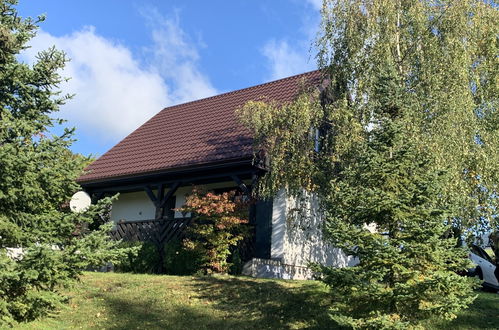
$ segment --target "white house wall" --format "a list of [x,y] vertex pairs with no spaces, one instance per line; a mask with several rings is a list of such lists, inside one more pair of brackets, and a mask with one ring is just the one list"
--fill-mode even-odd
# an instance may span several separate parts
[[287,206],[287,200],[286,195],[284,189],[281,189],[273,199],[272,218],[272,225],[271,248],[271,258],[276,259],[283,260],[285,256],[285,250],[286,228]]
[[[192,187],[188,186],[190,187],[179,187],[175,195],[176,200],[175,201],[175,208],[177,209],[183,207],[186,201],[186,197],[192,192]],[[178,211],[175,211],[174,216],[176,218],[180,218],[185,216],[180,212]],[[190,216],[190,214],[185,214],[186,217]]]
[[139,191],[141,192],[121,193],[116,201],[113,202],[111,214],[111,221],[116,222],[123,220],[129,221],[136,220],[143,220],[154,219],[155,215],[155,207],[145,191]]
[[316,197],[311,197],[306,201],[300,201],[286,196],[284,190],[281,190],[274,199],[273,208],[271,258],[273,259],[280,260],[283,264],[301,267],[305,267],[310,263],[318,263],[329,266],[344,267],[352,263],[352,260],[344,255],[339,249],[333,247],[325,241],[323,235],[321,227],[322,222],[320,213],[318,211],[318,201]]
[[[138,191],[140,192],[121,193],[118,198],[113,204],[111,214],[111,220],[115,222],[122,220],[129,221],[155,219],[155,207],[154,205],[145,191]],[[186,203],[186,198],[192,191],[193,186],[186,186],[178,188],[175,194],[175,208],[180,208]],[[205,185],[200,185],[199,188],[208,190],[215,189],[233,187],[235,188],[235,183],[232,181],[223,182]],[[179,218],[191,215],[189,214],[183,215],[181,212],[175,211],[175,218]],[[152,192],[156,194],[156,190]]]

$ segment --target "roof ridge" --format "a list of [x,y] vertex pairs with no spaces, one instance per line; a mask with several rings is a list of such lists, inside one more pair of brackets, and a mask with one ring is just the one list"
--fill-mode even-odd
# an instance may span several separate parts
[[251,86],[222,93],[203,98],[190,101],[169,106],[165,107],[156,114],[158,114],[163,111],[167,109],[174,108],[180,106],[186,105],[203,101],[220,97],[243,91],[248,90],[259,87],[273,84],[281,82],[287,80],[295,79],[301,76],[305,76],[320,71],[320,69],[316,69],[311,71],[286,77],[271,81]]

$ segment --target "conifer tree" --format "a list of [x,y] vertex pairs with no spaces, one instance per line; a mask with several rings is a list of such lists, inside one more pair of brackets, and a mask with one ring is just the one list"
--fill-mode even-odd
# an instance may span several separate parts
[[[17,0],[0,0],[0,327],[18,321],[31,320],[42,315],[59,304],[63,298],[58,292],[63,285],[70,284],[88,265],[100,265],[104,262],[116,259],[121,253],[108,238],[109,225],[93,232],[84,232],[85,223],[93,221],[94,217],[103,210],[109,201],[104,201],[83,213],[73,214],[69,211],[68,202],[72,194],[78,190],[75,180],[81,173],[89,159],[71,152],[68,148],[72,142],[73,129],[66,129],[61,136],[52,135],[49,130],[55,125],[63,123],[53,115],[71,97],[61,95],[58,87],[63,79],[59,73],[67,61],[65,54],[52,48],[39,54],[36,62],[31,65],[19,61],[19,55],[27,46],[28,41],[35,36],[38,23],[44,20],[42,16],[37,19],[19,17],[15,7]],[[9,253],[9,248],[22,249],[22,253],[16,256]]]
[[[322,273],[322,280],[330,286],[333,301],[337,303],[333,317],[338,323],[356,328],[404,328],[417,325],[423,320],[436,317],[450,318],[473,301],[473,281],[456,273],[471,267],[464,250],[459,247],[457,238],[452,235],[451,220],[454,215],[449,205],[440,202],[449,173],[445,169],[437,170],[431,165],[430,150],[420,148],[410,138],[411,124],[406,102],[392,72],[381,76],[377,84],[377,105],[372,109],[377,121],[365,135],[365,140],[353,146],[348,161],[331,180],[331,184],[321,187],[326,218],[325,235],[348,255],[358,258],[359,263],[353,267],[341,268],[317,267]],[[366,229],[366,225],[375,226],[375,233]]]

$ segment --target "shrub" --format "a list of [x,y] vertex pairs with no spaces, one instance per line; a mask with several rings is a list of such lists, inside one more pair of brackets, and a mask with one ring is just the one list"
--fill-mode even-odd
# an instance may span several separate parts
[[156,245],[150,242],[130,241],[125,241],[120,243],[121,247],[130,249],[123,262],[115,268],[116,271],[121,272],[144,273],[157,273],[160,267],[161,259]]
[[140,273],[157,273],[162,272],[173,275],[191,275],[197,273],[241,273],[243,262],[241,255],[239,243],[250,234],[247,224],[248,205],[237,196],[235,191],[220,194],[204,193],[195,188],[192,195],[187,198],[186,205],[178,210],[185,213],[192,212],[192,221],[186,232],[186,236],[182,239],[172,240],[163,247],[163,256],[160,255],[158,248],[155,244],[148,242],[124,242],[120,243],[123,248],[128,248],[129,252],[125,261],[116,267],[116,271]]
[[248,233],[247,227],[244,225],[248,223],[248,207],[247,203],[237,196],[235,191],[227,192],[221,194],[207,193],[202,193],[196,188],[190,196],[188,196],[185,206],[178,210],[184,213],[192,212],[192,222],[187,232],[187,236],[182,243],[183,249],[190,251],[200,257],[200,262],[201,270],[206,273],[226,273],[230,269],[231,264],[228,260],[231,254],[231,248],[234,248]]
[[190,275],[194,274],[199,271],[202,267],[202,256],[198,252],[194,250],[184,248],[182,240],[174,240],[167,243],[164,250],[165,251],[163,264],[166,273],[172,275]]

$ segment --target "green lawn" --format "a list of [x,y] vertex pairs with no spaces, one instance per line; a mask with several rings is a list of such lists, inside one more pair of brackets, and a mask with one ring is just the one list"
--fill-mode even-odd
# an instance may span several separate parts
[[[16,329],[298,329],[302,328],[315,329],[330,329],[334,327],[329,320],[325,306],[327,299],[326,289],[321,283],[310,281],[258,280],[244,277],[223,276],[209,277],[187,277],[144,275],[109,273],[86,273],[81,283],[69,293],[70,301],[66,308],[48,318],[18,326]],[[471,309],[465,312],[456,320],[450,323],[430,323],[431,328],[467,329],[499,328],[499,294],[481,293]]]

